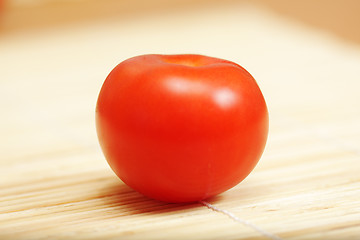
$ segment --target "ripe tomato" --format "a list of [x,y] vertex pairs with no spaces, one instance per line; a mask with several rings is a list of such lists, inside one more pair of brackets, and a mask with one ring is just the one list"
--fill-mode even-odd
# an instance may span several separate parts
[[230,61],[199,55],[144,55],[128,59],[116,66],[108,76],[101,89],[96,108],[96,124],[99,141],[106,159],[113,170],[123,182],[139,192],[149,197],[168,202],[189,202],[201,200],[225,191],[239,183],[252,171],[262,154],[268,134],[268,112],[264,98],[255,80],[244,68]]

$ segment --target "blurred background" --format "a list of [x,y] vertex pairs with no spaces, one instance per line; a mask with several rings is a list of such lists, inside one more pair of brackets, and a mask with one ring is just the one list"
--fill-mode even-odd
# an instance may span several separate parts
[[127,58],[146,53],[174,54],[185,53],[197,53],[232,60],[244,66],[257,80],[267,100],[272,118],[271,129],[286,131],[286,123],[291,123],[290,127],[295,126],[294,119],[317,129],[321,126],[337,125],[336,120],[352,119],[357,108],[352,107],[359,102],[357,83],[359,78],[360,38],[360,1],[352,0],[301,0],[296,1],[274,0],[225,0],[221,1],[209,0],[101,0],[1,0],[0,35],[0,93],[3,116],[1,120],[1,150],[5,164],[14,160],[40,156],[46,153],[53,154],[75,151],[94,151],[100,156],[94,126],[94,111],[97,95],[104,80],[113,67]]
[[232,4],[241,4],[246,3],[264,7],[273,12],[283,16],[303,23],[311,27],[322,29],[342,38],[356,43],[360,43],[360,31],[358,25],[360,22],[360,3],[356,0],[314,0],[296,0],[292,1],[280,0],[226,0],[222,1],[210,0],[174,0],[170,1],[162,0],[135,0],[131,1],[127,0],[105,0],[101,1],[93,0],[1,0],[2,15],[1,34],[10,34],[14,32],[25,31],[58,27],[72,24],[87,23],[89,24],[106,19],[113,18],[119,21],[131,21],[131,19],[144,18],[151,17],[151,15],[163,14],[167,12],[182,11],[207,8]]
[[[104,80],[113,67],[127,58],[146,53],[174,54],[185,53],[197,53],[232,60],[245,67],[257,80],[267,100],[271,115],[271,129],[282,132],[301,123],[309,131],[325,128],[327,133],[334,127],[338,127],[340,121],[351,121],[346,125],[357,124],[356,112],[359,101],[358,91],[360,48],[360,0],[298,0],[294,1],[276,0],[225,0],[221,1],[209,0],[101,0],[1,0],[0,21],[0,106],[2,110],[0,147],[4,165],[17,159],[36,158],[45,154],[57,154],[75,151],[89,153],[93,151],[100,157],[94,125],[94,111],[97,95]],[[335,136],[348,138],[349,134],[340,129]]]

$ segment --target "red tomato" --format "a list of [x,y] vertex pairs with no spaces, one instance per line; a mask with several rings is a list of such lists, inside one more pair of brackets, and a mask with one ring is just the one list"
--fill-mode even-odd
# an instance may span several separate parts
[[205,199],[225,191],[239,183],[252,171],[262,154],[267,139],[268,129],[268,112],[264,98],[255,80],[244,68],[230,61],[199,55],[144,55],[128,59],[115,67],[105,81],[99,95],[96,111],[96,124],[100,145],[109,164],[118,177],[135,190],[149,197],[168,202],[190,202]]

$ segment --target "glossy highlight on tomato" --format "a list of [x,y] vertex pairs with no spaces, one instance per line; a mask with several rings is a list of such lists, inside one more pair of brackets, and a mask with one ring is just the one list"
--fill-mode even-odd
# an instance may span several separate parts
[[111,168],[124,183],[146,196],[166,202],[190,202],[202,200],[226,191],[241,182],[253,169],[262,155],[267,139],[269,122],[267,107],[263,96],[254,78],[240,65],[226,60],[200,55],[185,54],[181,55],[158,55],[154,54],[134,57],[122,62],[113,69],[106,79],[99,94],[96,109],[96,127],[101,148]]

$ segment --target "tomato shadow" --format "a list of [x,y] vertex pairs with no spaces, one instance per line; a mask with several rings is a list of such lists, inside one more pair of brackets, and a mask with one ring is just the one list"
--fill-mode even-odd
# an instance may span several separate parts
[[199,202],[185,203],[169,203],[156,200],[147,197],[137,192],[118,179],[114,179],[114,180],[103,184],[104,185],[97,194],[96,198],[100,200],[100,205],[111,208],[114,211],[118,211],[121,216],[140,214],[153,214],[153,215],[166,213],[169,214],[175,214],[183,212],[189,212],[201,208],[206,207],[206,204],[216,205],[226,200],[230,196],[240,206],[244,204],[248,204],[249,199],[255,199],[260,196],[268,196],[277,192],[273,189],[268,186],[251,180],[246,181],[240,185],[233,188],[224,193],[214,196]]
[[[176,213],[186,211],[190,211],[203,206],[200,202],[186,203],[168,203],[152,199],[145,196],[137,192],[120,181],[114,181],[104,186],[98,196],[99,199],[101,199],[101,205],[111,207],[115,211],[121,212],[121,215],[148,214]],[[212,202],[217,197],[211,198]]]

